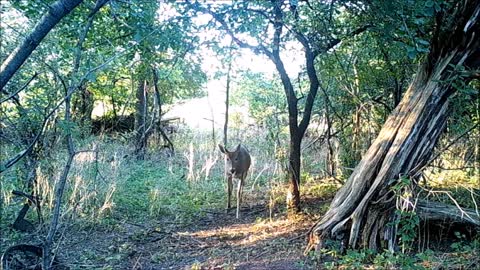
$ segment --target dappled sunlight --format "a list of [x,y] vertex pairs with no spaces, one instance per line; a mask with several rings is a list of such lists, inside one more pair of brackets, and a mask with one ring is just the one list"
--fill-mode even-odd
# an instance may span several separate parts
[[[478,70],[480,66],[480,0],[446,1],[317,1],[116,1],[100,0],[82,4],[82,0],[0,1],[1,64],[0,69],[0,253],[2,269],[227,269],[246,270],[374,269],[449,268],[480,268],[479,250],[480,180],[480,108]],[[437,264],[438,258],[451,251],[454,259]],[[438,256],[423,251],[438,244]]]
[[81,164],[84,163],[91,162],[95,161],[96,157],[96,155],[95,151],[83,151],[85,152],[80,152],[75,155],[75,161]]
[[185,231],[176,233],[180,236],[185,237],[192,237],[199,241],[204,241],[208,242],[217,241],[227,242],[231,245],[245,247],[254,245],[261,241],[265,241],[274,238],[278,238],[287,237],[297,231],[297,226],[302,224],[304,221],[302,217],[298,217],[293,219],[283,218],[271,221],[267,219],[258,222],[235,224],[205,230],[201,230],[194,232]]
[[246,265],[267,262],[285,261],[288,265],[296,264],[303,251],[303,246],[307,232],[315,222],[311,216],[300,214],[287,219],[284,214],[278,213],[279,217],[275,219],[266,219],[262,217],[267,210],[265,205],[257,205],[248,209],[242,209],[242,215],[241,219],[235,219],[234,213],[216,212],[208,211],[201,215],[197,214],[195,221],[183,228],[179,228],[178,224],[173,227],[167,222],[159,222],[154,234],[145,239],[140,246],[143,251],[152,250],[156,252],[139,255],[138,260],[143,263],[155,262],[155,267],[166,269],[179,266],[179,262],[189,268],[199,266],[220,267],[217,269],[229,269],[228,267],[239,267],[243,265],[249,269]]

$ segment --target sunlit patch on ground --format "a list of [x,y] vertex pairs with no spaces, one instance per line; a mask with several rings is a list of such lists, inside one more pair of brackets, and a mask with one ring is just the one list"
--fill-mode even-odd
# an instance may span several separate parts
[[95,261],[104,261],[106,265],[116,265],[121,269],[278,269],[306,269],[300,266],[305,259],[302,254],[306,242],[305,237],[316,219],[308,215],[300,214],[289,219],[284,214],[278,213],[279,217],[271,220],[267,218],[268,208],[264,205],[256,205],[249,208],[242,208],[242,217],[237,220],[233,209],[229,214],[222,210],[211,210],[194,220],[186,222],[171,220],[166,217],[159,220],[153,220],[149,223],[136,224],[127,222],[110,230],[100,233],[97,229],[90,234],[64,243],[69,246],[69,254],[90,254],[86,250],[95,242],[96,250],[91,254],[99,257]]
[[287,237],[292,234],[296,234],[297,227],[301,224],[303,220],[297,219],[293,220],[285,219],[271,221],[267,220],[252,224],[249,223],[245,224],[232,224],[234,225],[220,227],[208,230],[202,230],[194,232],[179,232],[177,235],[187,237],[192,237],[200,241],[210,241],[214,240],[231,242],[232,245],[246,247],[254,245],[260,241],[266,241],[273,238],[278,238]]
[[199,269],[228,269],[242,269],[242,266],[254,264],[270,264],[282,259],[289,262],[281,264],[288,268],[275,267],[271,269],[302,269],[294,267],[302,258],[302,254],[306,233],[313,223],[313,219],[303,215],[288,219],[284,217],[272,220],[263,218],[267,211],[264,206],[258,205],[250,209],[243,209],[242,219],[236,220],[233,212],[228,214],[223,212],[211,213],[204,217],[198,219],[195,223],[182,228],[170,230],[165,228],[159,232],[162,236],[147,244],[150,248],[142,246],[144,250],[154,250],[153,255],[143,254],[141,259],[137,259],[137,264],[141,263],[144,267],[148,265],[155,265],[154,269],[178,269],[183,267],[195,269],[199,266]]

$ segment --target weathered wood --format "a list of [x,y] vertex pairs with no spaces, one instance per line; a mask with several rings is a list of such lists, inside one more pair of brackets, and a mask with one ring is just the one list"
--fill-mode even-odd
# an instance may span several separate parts
[[438,202],[434,202],[430,201],[420,200],[416,206],[417,214],[422,220],[427,221],[441,222],[450,223],[454,222],[457,223],[467,224],[475,226],[480,227],[480,215],[475,209],[463,208]]
[[[318,251],[325,246],[326,240],[336,240],[344,243],[348,248],[356,248],[360,246],[366,248],[377,249],[381,246],[385,247],[387,243],[395,243],[395,230],[385,225],[394,219],[395,199],[391,189],[402,175],[412,176],[427,162],[446,124],[449,97],[457,90],[451,86],[451,81],[460,78],[454,67],[464,66],[473,70],[480,66],[480,41],[479,37],[480,27],[480,2],[472,0],[465,0],[458,3],[452,17],[446,20],[452,24],[437,26],[440,32],[436,34],[443,38],[433,38],[431,52],[420,67],[414,80],[400,103],[388,118],[378,136],[343,187],[338,191],[327,212],[314,228],[309,236],[309,247],[316,247]],[[461,77],[468,82],[469,76]],[[385,241],[380,241],[380,234]]]

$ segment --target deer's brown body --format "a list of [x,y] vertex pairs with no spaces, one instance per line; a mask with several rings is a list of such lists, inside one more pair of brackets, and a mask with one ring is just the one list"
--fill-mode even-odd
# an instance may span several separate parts
[[221,152],[225,154],[226,158],[226,167],[225,167],[227,178],[227,190],[228,194],[227,205],[227,210],[231,209],[231,197],[233,186],[233,178],[238,179],[237,194],[237,201],[236,218],[239,218],[240,214],[241,197],[243,188],[245,181],[251,162],[251,158],[249,153],[247,149],[243,146],[239,144],[234,152],[228,151],[223,145],[218,145]]

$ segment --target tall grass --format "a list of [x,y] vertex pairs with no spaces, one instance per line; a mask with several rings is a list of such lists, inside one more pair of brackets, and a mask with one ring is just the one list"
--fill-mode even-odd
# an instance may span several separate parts
[[[224,159],[217,147],[219,132],[214,138],[211,132],[201,132],[184,129],[179,132],[171,135],[175,146],[175,154],[172,156],[155,137],[151,138],[145,160],[137,160],[133,155],[133,145],[128,138],[118,135],[91,137],[76,142],[77,149],[83,150],[76,156],[68,178],[67,188],[62,206],[62,219],[82,223],[100,223],[115,220],[134,220],[139,222],[168,215],[177,218],[188,218],[205,210],[220,210],[226,206],[226,184],[224,180]],[[281,188],[285,180],[283,176],[286,163],[272,154],[265,141],[266,137],[256,131],[245,132],[241,130],[231,133],[239,136],[228,145],[232,148],[238,143],[243,143],[251,151],[252,163],[244,192],[246,204],[269,203],[272,196],[279,197]],[[41,198],[44,219],[48,222],[53,205],[54,187],[60,176],[67,154],[60,143],[48,159],[41,161],[37,171],[37,179],[36,192]],[[14,219],[24,201],[12,199],[11,190],[23,190],[22,180],[14,169],[2,178],[2,221],[4,227]],[[35,220],[33,216],[28,216],[31,221]]]
[[[68,184],[62,210],[62,218],[71,222],[88,223],[116,222],[120,220],[134,220],[138,222],[168,216],[181,219],[190,218],[207,210],[222,210],[226,204],[226,183],[224,179],[224,159],[217,147],[221,134],[217,130],[216,135],[209,131],[201,132],[182,128],[176,133],[170,135],[175,147],[175,155],[171,154],[155,136],[150,139],[146,159],[137,161],[133,155],[133,144],[129,138],[124,135],[94,136],[76,141],[77,149],[83,150],[76,157],[68,179]],[[252,155],[252,163],[244,191],[245,202],[249,205],[260,203],[273,207],[283,204],[286,176],[288,140],[286,132],[281,133],[280,144],[274,149],[265,130],[257,128],[231,129],[232,139],[228,146],[232,149],[239,143],[246,145]],[[316,138],[305,138],[302,165],[302,194],[308,193],[317,197],[328,197],[337,190],[338,184],[325,183],[326,157],[326,149],[324,145],[310,143]],[[37,172],[36,193],[42,198],[43,216],[48,222],[51,212],[55,184],[64,165],[67,154],[60,143],[48,159],[41,160]],[[2,205],[0,226],[4,229],[12,223],[24,201],[12,197],[11,190],[22,190],[24,184],[20,177],[19,168],[15,168],[2,175],[1,188],[0,192]],[[456,171],[448,171],[443,175],[461,182],[468,178],[475,183],[478,176],[464,175]],[[30,211],[28,219],[36,220],[34,211]],[[471,200],[471,196],[466,196],[466,201]],[[437,179],[442,179],[440,175],[436,174]]]

